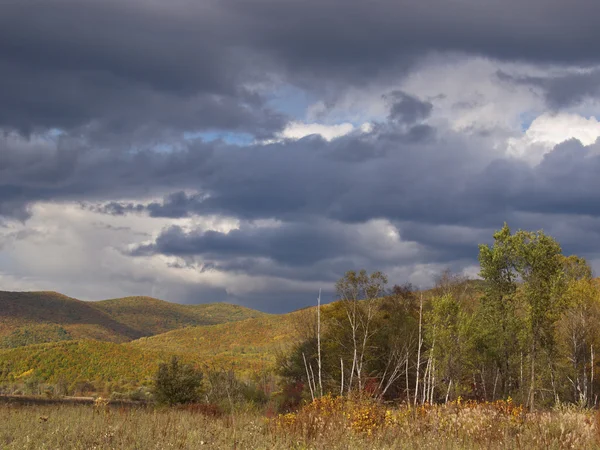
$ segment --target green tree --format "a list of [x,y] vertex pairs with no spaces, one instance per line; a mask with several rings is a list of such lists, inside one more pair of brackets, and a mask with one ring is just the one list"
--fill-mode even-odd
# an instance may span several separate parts
[[594,348],[599,348],[600,340],[597,325],[600,321],[600,293],[595,281],[590,277],[569,280],[565,294],[566,308],[557,325],[557,345],[564,358],[563,370],[564,378],[564,385],[563,394],[573,402],[586,406],[593,406],[595,397],[594,382]]
[[485,281],[484,294],[481,301],[480,322],[480,350],[484,357],[490,359],[493,366],[489,372],[495,371],[497,375],[494,379],[494,394],[497,379],[499,379],[501,395],[505,398],[510,394],[516,382],[516,371],[514,366],[518,363],[520,350],[519,333],[524,324],[517,313],[518,303],[516,296],[518,274],[516,264],[516,251],[514,239],[506,222],[502,229],[493,234],[494,242],[492,246],[483,244],[479,246],[480,275]]
[[550,376],[554,393],[556,397],[554,354],[555,350],[554,327],[564,309],[563,294],[566,280],[564,268],[564,259],[560,245],[555,239],[547,235],[542,231],[532,232],[519,230],[513,237],[516,267],[519,274],[523,281],[523,294],[528,307],[528,322],[530,334],[530,366],[529,407],[534,409],[536,389],[536,373],[538,355],[540,350],[544,351],[550,372]]
[[445,387],[445,398],[448,399],[452,390],[457,395],[464,395],[468,386],[464,381],[468,381],[473,370],[472,363],[473,334],[472,329],[473,315],[466,311],[462,303],[451,294],[446,294],[440,297],[434,297],[431,301],[431,310],[427,315],[427,336],[430,347],[426,373],[430,374],[425,379],[424,388],[425,394],[424,398],[432,402],[434,398],[433,390],[436,384],[435,376],[437,371],[438,378]]
[[190,365],[181,363],[177,357],[173,356],[170,363],[161,363],[155,376],[153,393],[157,403],[170,405],[190,403],[198,401],[202,392],[202,388],[203,374]]

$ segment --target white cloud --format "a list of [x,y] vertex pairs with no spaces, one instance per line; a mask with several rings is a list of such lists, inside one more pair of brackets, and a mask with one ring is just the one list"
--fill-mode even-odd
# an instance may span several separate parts
[[356,131],[363,133],[371,131],[372,125],[369,123],[364,123],[359,127],[355,127],[352,123],[346,122],[338,124],[330,125],[318,123],[306,123],[298,121],[294,121],[287,124],[284,130],[280,133],[278,139],[265,142],[266,143],[271,143],[286,139],[291,139],[295,140],[312,135],[318,135],[328,141],[335,139]]
[[539,162],[544,155],[552,150],[557,144],[572,139],[576,139],[586,146],[593,144],[600,135],[600,122],[593,116],[588,119],[577,114],[569,113],[554,114],[546,113],[537,117],[531,124],[522,137],[509,139],[507,152],[509,155],[525,159],[533,163]]
[[308,121],[358,123],[384,121],[389,113],[390,102],[388,93],[400,90],[421,100],[430,102],[435,106],[426,122],[436,127],[447,128],[466,134],[485,132],[500,145],[504,145],[508,137],[513,137],[521,133],[522,113],[542,114],[546,107],[542,93],[528,86],[504,80],[498,76],[499,71],[516,77],[541,74],[534,66],[501,62],[485,58],[475,58],[462,55],[447,55],[433,54],[422,58],[421,62],[408,73],[395,79],[375,80],[372,84],[347,89],[330,102],[318,101],[308,108],[306,116]]
[[32,216],[26,223],[10,222],[0,229],[0,281],[3,289],[36,290],[55,290],[78,298],[94,300],[127,295],[150,295],[161,296],[174,301],[181,300],[176,296],[181,294],[180,287],[201,281],[210,285],[210,273],[172,267],[173,258],[158,256],[150,258],[132,258],[124,252],[132,243],[140,243],[155,238],[164,227],[178,225],[188,229],[201,229],[225,232],[237,227],[237,220],[210,216],[180,219],[154,218],[139,215],[111,216],[83,209],[77,203],[37,203],[32,208]]

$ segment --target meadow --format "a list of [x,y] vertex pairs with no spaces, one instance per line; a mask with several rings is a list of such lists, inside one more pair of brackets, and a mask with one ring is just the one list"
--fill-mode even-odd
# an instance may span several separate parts
[[296,412],[269,417],[265,412],[250,408],[228,414],[200,405],[175,408],[132,408],[99,406],[55,405],[20,406],[7,404],[0,405],[0,447],[7,449],[39,449],[43,448],[80,449],[165,449],[169,448],[190,449],[206,448],[223,449],[452,449],[484,448],[493,449],[527,449],[600,448],[598,412],[570,407],[557,407],[549,411],[530,413],[509,401],[482,403],[454,401],[446,405],[411,407],[386,405],[369,401],[355,401],[327,396],[307,404]]

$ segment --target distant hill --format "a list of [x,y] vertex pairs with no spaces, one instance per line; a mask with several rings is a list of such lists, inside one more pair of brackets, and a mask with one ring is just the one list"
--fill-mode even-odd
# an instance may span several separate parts
[[[94,307],[92,303],[78,300],[55,292],[0,292],[0,345],[7,347],[19,344],[19,337],[24,337],[27,343],[34,343],[53,340],[53,336],[62,335],[63,339],[92,339],[115,342],[124,342],[141,337],[144,334],[114,319],[104,312]],[[48,324],[57,325],[65,332],[61,333],[56,326],[53,332],[49,329]]]
[[117,343],[94,341],[71,341],[50,343],[0,350],[0,383],[24,379],[23,374],[36,377],[42,381],[52,383],[62,378],[68,380],[99,380],[105,382],[124,380],[134,380],[139,383],[150,379],[161,361],[166,361],[174,354],[180,356],[183,360],[203,368],[207,366],[215,368],[234,368],[239,375],[255,373],[273,367],[277,354],[289,348],[297,338],[296,319],[305,312],[299,311],[294,313],[279,315],[267,315],[235,322],[214,325],[189,327],[125,343]]
[[68,340],[77,340],[88,339],[119,343],[188,326],[215,324],[263,316],[264,313],[239,306],[221,303],[201,305],[181,305],[147,297],[132,297],[94,302],[81,301],[55,292],[10,292],[0,291],[0,348],[11,348],[27,345]]
[[185,327],[201,325],[211,325],[242,320],[257,317],[264,316],[268,314],[237,305],[222,303],[191,305],[176,304],[149,297],[127,297],[115,299],[93,302],[93,306],[109,315],[109,316],[146,336],[158,334]]
[[[314,329],[315,308],[311,307],[283,315],[267,314],[230,304],[184,305],[171,303],[148,297],[131,297],[93,302],[85,302],[52,292],[0,292],[0,383],[18,381],[33,376],[40,381],[55,382],[60,379],[72,380],[99,380],[105,382],[128,380],[136,383],[145,382],[154,374],[159,363],[176,354],[186,361],[202,367],[232,368],[241,375],[255,373],[273,368],[278,354],[287,351],[298,339],[303,330]],[[473,283],[473,287],[479,291],[481,283]],[[428,298],[434,291],[424,291]]]

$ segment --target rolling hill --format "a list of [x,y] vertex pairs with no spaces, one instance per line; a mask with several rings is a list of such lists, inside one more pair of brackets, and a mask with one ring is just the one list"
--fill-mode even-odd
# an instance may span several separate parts
[[185,361],[204,367],[234,369],[241,375],[255,373],[273,367],[277,352],[288,348],[294,340],[295,334],[288,315],[250,319],[239,322],[208,326],[191,327],[127,343],[116,343],[86,340],[41,344],[0,350],[0,383],[21,380],[25,373],[44,382],[53,383],[60,379],[72,380],[93,380],[105,382],[121,380],[130,380],[139,383],[147,382],[155,372],[160,362],[166,361],[175,353]]
[[201,361],[208,365],[213,365],[221,367],[232,367],[241,372],[254,372],[269,368],[274,364],[278,352],[286,350],[294,342],[297,335],[294,322],[299,312],[280,315],[271,315],[229,323],[209,326],[183,328],[166,333],[150,337],[145,337],[125,344],[125,346],[150,351],[184,355],[194,360]]
[[161,361],[166,361],[173,355],[178,355],[185,361],[204,367],[234,369],[240,375],[255,373],[272,368],[278,353],[288,348],[296,339],[297,333],[294,325],[297,317],[301,312],[279,315],[263,315],[259,317],[215,325],[189,327],[150,337],[146,337],[126,343],[103,342],[90,340],[47,343],[0,350],[0,383],[22,380],[24,374],[37,377],[40,381],[52,383],[60,379],[73,380],[95,380],[104,382],[127,380],[143,383],[153,375]]
[[154,335],[185,327],[201,325],[211,325],[230,322],[268,315],[267,314],[237,305],[218,303],[194,305],[185,305],[172,303],[149,297],[128,297],[116,299],[93,302],[94,307],[104,312],[114,319],[139,332],[144,336]]
[[[94,307],[92,303],[78,300],[55,292],[0,292],[0,337],[5,338],[0,341],[1,346],[16,346],[20,343],[19,337],[26,337],[24,343],[34,343],[52,340],[56,334],[62,335],[64,339],[92,339],[115,342],[124,342],[141,337],[142,333],[114,319],[104,312]],[[55,332],[49,332],[51,328]]]
[[26,345],[59,341],[87,339],[119,343],[126,342],[145,336],[150,336],[183,327],[198,325],[209,325],[263,316],[264,313],[239,306],[221,303],[198,305],[184,305],[172,303],[148,297],[132,297],[94,302],[81,301],[55,292],[12,292],[0,291],[0,348],[10,348]]

